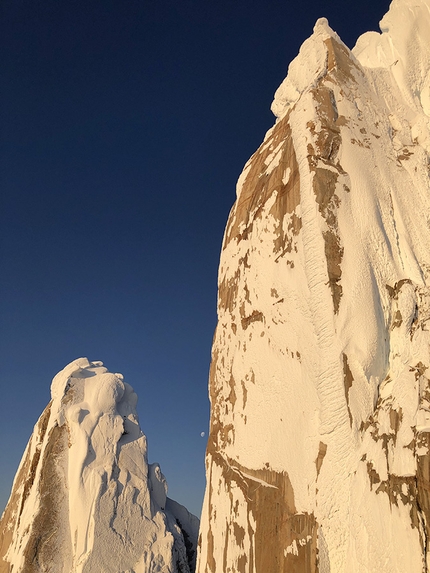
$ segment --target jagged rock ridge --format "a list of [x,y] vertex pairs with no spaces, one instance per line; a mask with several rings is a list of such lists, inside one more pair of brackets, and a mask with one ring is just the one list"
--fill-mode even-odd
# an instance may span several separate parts
[[365,33],[351,52],[322,18],[289,67],[288,76],[276,93],[272,109],[278,119],[239,177],[236,202],[230,214],[224,238],[219,273],[218,324],[214,339],[210,378],[211,428],[207,451],[207,481],[200,540],[199,573],[288,573],[421,573],[429,570],[430,498],[430,367],[429,344],[430,293],[429,288],[430,252],[430,0],[395,0],[381,23],[381,33]]
[[199,520],[183,507],[167,497],[166,481],[158,464],[148,464],[146,438],[140,427],[136,411],[137,396],[121,375],[108,372],[101,362],[91,362],[84,357],[71,363],[53,379],[51,389],[52,399],[36,424],[17,473],[10,498],[0,522],[0,573],[37,573],[41,572],[64,573],[190,573],[194,571]]

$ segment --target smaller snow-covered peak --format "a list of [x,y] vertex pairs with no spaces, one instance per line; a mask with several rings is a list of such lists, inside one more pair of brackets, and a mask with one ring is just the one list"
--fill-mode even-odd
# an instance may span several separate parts
[[288,111],[298,100],[302,93],[315,86],[316,82],[327,73],[328,63],[329,62],[327,40],[332,39],[344,46],[338,35],[331,29],[326,18],[319,18],[314,27],[313,33],[301,46],[298,56],[293,60],[289,66],[287,76],[275,93],[274,100],[272,104],[271,109],[275,116],[279,119],[285,115]]
[[[162,573],[190,573],[194,568],[199,520],[173,501],[173,510],[166,509],[167,482],[158,464],[148,465],[146,438],[140,426],[136,410],[137,396],[121,374],[109,372],[102,362],[79,358],[69,364],[53,378],[51,388],[52,400],[38,421],[19,468],[10,499],[0,524],[0,573],[4,570],[1,563],[6,562],[18,573],[28,572],[36,559],[40,570],[67,571],[71,573],[134,571],[145,573],[156,570]],[[181,525],[177,520],[176,513],[181,514]]]

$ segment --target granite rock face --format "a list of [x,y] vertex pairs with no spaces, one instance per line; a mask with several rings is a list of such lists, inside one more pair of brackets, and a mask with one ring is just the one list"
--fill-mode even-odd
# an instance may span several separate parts
[[421,573],[429,569],[430,499],[430,336],[430,183],[430,0],[395,0],[381,23],[381,33],[365,33],[351,52],[322,18],[289,67],[288,76],[276,93],[272,109],[278,119],[238,179],[237,196],[225,232],[219,272],[218,323],[214,339],[210,378],[211,428],[207,451],[207,483],[200,538],[198,573]]
[[146,438],[140,428],[136,410],[137,396],[121,375],[108,372],[101,362],[90,362],[84,357],[71,363],[53,379],[51,389],[52,399],[36,424],[16,475],[9,501],[0,522],[0,573],[156,573],[190,573],[194,571],[199,520],[183,507],[167,497],[166,481],[158,464],[148,464]]

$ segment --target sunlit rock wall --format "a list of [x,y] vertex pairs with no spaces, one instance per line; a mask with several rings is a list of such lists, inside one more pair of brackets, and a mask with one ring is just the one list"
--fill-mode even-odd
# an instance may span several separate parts
[[211,428],[207,451],[207,484],[200,537],[199,573],[315,573],[420,573],[427,571],[430,516],[429,491],[430,374],[429,339],[430,295],[428,286],[430,262],[429,107],[430,97],[430,6],[429,1],[395,0],[381,23],[382,34],[364,34],[352,53],[322,19],[317,22],[312,36],[303,45],[276,94],[272,109],[278,119],[246,166],[237,184],[237,199],[230,214],[223,243],[219,273],[218,323],[214,340],[210,378]]

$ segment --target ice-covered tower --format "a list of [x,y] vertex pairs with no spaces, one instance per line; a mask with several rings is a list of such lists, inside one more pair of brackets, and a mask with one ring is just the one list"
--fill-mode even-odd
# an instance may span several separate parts
[[237,196],[225,232],[219,272],[218,323],[214,339],[210,380],[211,428],[207,451],[207,485],[202,520],[198,573],[315,573],[421,573],[430,567],[428,555],[430,527],[430,367],[429,344],[430,292],[428,287],[430,264],[430,0],[395,0],[381,23],[381,34],[365,33],[351,52],[322,18],[289,67],[288,75],[276,93],[272,108],[278,119],[238,179]]
[[193,573],[199,521],[182,506],[168,498],[166,481],[158,464],[148,465],[146,438],[140,427],[136,411],[137,396],[121,375],[108,372],[101,362],[90,362],[84,357],[71,363],[53,379],[51,389],[52,399],[38,421],[23,457],[14,482],[11,496],[0,523],[0,573],[35,573],[50,571],[56,573]]

